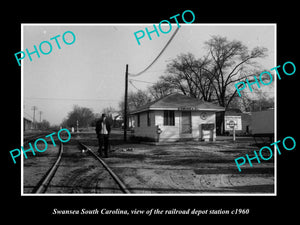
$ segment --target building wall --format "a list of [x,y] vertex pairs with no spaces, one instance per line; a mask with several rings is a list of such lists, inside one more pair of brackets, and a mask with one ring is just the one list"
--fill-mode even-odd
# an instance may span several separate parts
[[[201,112],[197,111],[191,111],[192,130],[192,134],[181,134],[181,126],[182,120],[181,115],[181,111],[174,111],[175,121],[175,126],[168,126],[164,125],[164,113],[163,109],[158,111],[150,111],[151,126],[147,126],[147,112],[140,113],[140,127],[137,126],[137,115],[132,116],[134,127],[134,135],[136,136],[152,138],[152,139],[157,140],[159,135],[159,141],[177,141],[181,139],[187,139],[202,140],[203,138],[207,139],[208,135],[212,135],[211,136],[210,140],[216,140],[216,119],[215,112],[206,112],[207,117],[204,121],[200,116]],[[205,124],[208,123],[213,123],[215,128],[211,131],[202,131],[201,124]],[[158,136],[157,131],[158,126],[162,131]]]
[[[206,118],[204,121],[200,116],[201,112],[195,112],[194,120],[195,128],[195,135],[201,139],[202,140],[208,140],[215,141],[216,139],[216,113],[214,112],[206,112],[207,117]],[[202,124],[214,124],[214,129],[211,131],[206,130],[202,130]],[[196,128],[199,131],[197,132],[196,133]],[[213,137],[208,137],[211,136]]]
[[25,118],[23,119],[24,123],[24,131],[30,130],[32,126],[32,121],[29,120]]
[[134,136],[145,137],[155,140],[157,139],[157,128],[155,125],[155,113],[154,111],[150,111],[149,117],[150,115],[150,126],[148,126],[147,121],[147,112],[143,112],[139,114],[140,116],[140,126],[138,126],[138,116],[137,114],[131,117],[133,122],[132,121],[134,132]]
[[256,135],[259,134],[274,134],[274,109],[270,109],[270,110],[254,112],[252,114],[252,125],[251,123],[252,130],[252,134]]
[[158,111],[155,111],[155,125],[157,125],[162,131],[160,135],[159,136],[159,141],[175,141],[179,139],[180,137],[179,133],[180,127],[180,122],[181,112],[177,111],[174,112],[175,120],[175,125],[173,126],[168,126],[164,125],[164,111],[162,110]]

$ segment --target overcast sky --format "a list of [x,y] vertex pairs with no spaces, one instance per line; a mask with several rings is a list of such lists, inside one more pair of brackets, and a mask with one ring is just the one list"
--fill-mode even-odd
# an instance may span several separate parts
[[[53,48],[49,55],[40,54],[40,59],[36,54],[32,54],[32,63],[27,57],[22,61],[23,79],[23,104],[24,116],[32,120],[33,113],[32,106],[37,106],[36,118],[39,122],[39,111],[42,111],[42,119],[46,119],[52,124],[60,124],[74,105],[91,108],[96,113],[100,113],[103,108],[111,106],[118,109],[118,104],[124,96],[125,76],[126,63],[129,65],[129,73],[135,74],[146,68],[158,54],[165,45],[178,25],[174,24],[171,32],[167,34],[160,33],[160,38],[154,32],[150,41],[147,36],[140,40],[142,45],[138,45],[133,33],[146,28],[153,30],[153,24],[129,24],[125,25],[115,24],[83,24],[71,25],[65,24],[61,25],[57,24],[23,24],[23,52],[27,47],[29,52],[34,51],[33,45],[39,46],[42,41],[49,41]],[[238,40],[243,42],[250,50],[254,47],[261,46],[268,48],[268,57],[259,61],[263,68],[271,68],[275,66],[275,56],[274,41],[275,29],[274,25],[267,24],[261,25],[231,25],[195,24],[186,25],[181,23],[181,27],[175,37],[159,59],[149,70],[140,76],[132,78],[149,82],[156,82],[160,76],[164,74],[168,61],[174,58],[181,53],[191,52],[198,58],[205,55],[204,42],[210,39],[212,35],[219,35],[224,36],[231,40]],[[77,38],[72,45],[67,45],[62,41],[61,36],[65,31],[72,31]],[[135,88],[129,83],[129,91],[136,91],[136,88],[144,90],[149,84],[134,81]],[[62,49],[57,48],[55,41],[49,39],[60,34],[58,40]],[[71,35],[66,35],[67,41],[72,40]],[[46,43],[43,51],[47,51]]]

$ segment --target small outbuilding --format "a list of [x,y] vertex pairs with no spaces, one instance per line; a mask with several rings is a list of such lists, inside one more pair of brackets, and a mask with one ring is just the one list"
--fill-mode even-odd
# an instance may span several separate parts
[[146,138],[146,139],[158,142],[169,141],[191,140],[204,141],[216,141],[216,112],[225,111],[224,107],[221,107],[215,104],[207,102],[201,100],[177,93],[173,93],[155,101],[149,103],[135,110],[130,113],[130,124],[132,125],[134,136]]
[[[251,134],[251,121],[252,115],[251,117],[251,112],[242,112],[241,110],[237,109],[227,109],[225,113],[225,116],[240,116],[241,118],[241,130],[235,130],[236,134],[241,135],[247,135]],[[231,129],[230,131],[226,131],[230,134],[234,133],[233,132]],[[218,120],[218,116],[217,114],[217,118]]]
[[24,126],[23,127],[24,131],[28,131],[28,130],[32,129],[33,124],[31,120],[24,117],[23,118],[24,123],[23,121]]

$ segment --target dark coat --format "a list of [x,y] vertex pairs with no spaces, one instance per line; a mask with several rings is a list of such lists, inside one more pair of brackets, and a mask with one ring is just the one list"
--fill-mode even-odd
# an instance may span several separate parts
[[[98,120],[96,124],[96,130],[95,128],[97,136],[100,135],[100,130],[101,132],[102,126],[103,118],[102,118]],[[106,123],[106,130],[108,131],[108,135],[109,135],[111,131],[111,127],[110,123],[106,117],[105,125]]]

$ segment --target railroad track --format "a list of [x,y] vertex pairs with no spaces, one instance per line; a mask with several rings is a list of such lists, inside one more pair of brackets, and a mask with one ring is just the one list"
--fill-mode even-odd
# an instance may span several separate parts
[[103,166],[106,169],[122,191],[123,193],[130,194],[130,192],[125,185],[120,179],[112,170],[101,158],[94,153],[94,151],[87,146],[80,142],[79,143],[84,149],[89,151]]
[[54,176],[56,171],[59,166],[59,162],[60,163],[63,151],[63,145],[64,144],[60,143],[58,156],[55,162],[43,177],[37,185],[33,190],[32,192],[35,193],[39,194],[41,193],[45,193],[51,181]]
[[25,137],[24,135],[23,140],[23,146],[26,146],[29,142],[33,142],[37,139],[43,137],[45,137],[45,134],[34,134],[36,135],[27,136]]
[[[46,173],[38,183],[34,189],[33,188],[32,193],[40,194],[42,193],[46,193],[48,187],[51,186],[51,181],[55,175],[56,172],[58,168],[59,167],[63,152],[64,147],[62,143],[60,143],[59,152],[56,160],[49,170]],[[116,183],[121,191],[126,194],[129,194],[130,192],[122,181],[102,159],[96,155],[92,149],[80,142],[77,143],[81,146],[80,147],[86,150],[99,162],[100,162],[105,169],[113,179]]]

